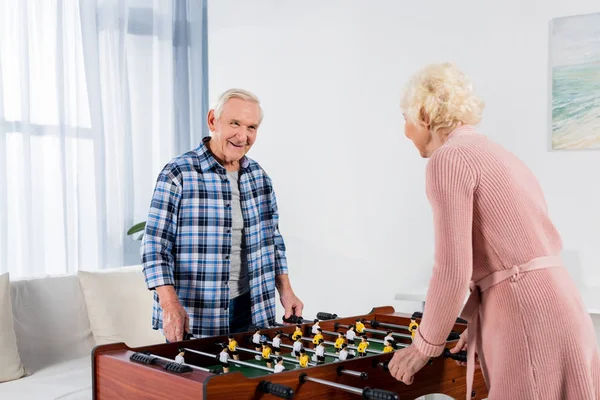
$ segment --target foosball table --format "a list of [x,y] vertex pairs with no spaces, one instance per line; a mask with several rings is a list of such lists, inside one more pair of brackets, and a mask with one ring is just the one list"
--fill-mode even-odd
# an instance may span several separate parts
[[[315,320],[289,320],[284,324],[254,331],[224,336],[209,337],[135,348],[130,348],[123,343],[95,346],[92,359],[93,387],[93,398],[97,400],[114,399],[208,399],[212,400],[249,399],[355,399],[359,398],[387,400],[398,399],[415,399],[428,394],[441,394],[460,399],[466,396],[466,368],[458,365],[455,361],[466,361],[466,352],[453,354],[449,352],[466,326],[466,322],[458,319],[450,335],[443,355],[433,359],[415,375],[412,385],[406,385],[392,377],[387,368],[395,350],[410,345],[413,333],[423,315],[419,313],[409,314],[396,313],[393,307],[379,307],[364,315],[339,318],[336,314],[318,313]],[[483,399],[487,397],[487,389],[480,369],[475,372],[472,399]]]

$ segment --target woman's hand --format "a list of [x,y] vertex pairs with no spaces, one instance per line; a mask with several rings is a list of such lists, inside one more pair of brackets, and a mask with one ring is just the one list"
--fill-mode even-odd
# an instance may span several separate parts
[[414,379],[414,375],[424,367],[429,362],[429,357],[423,355],[415,346],[412,345],[402,349],[395,351],[393,356],[388,365],[389,372],[394,378],[408,385],[412,384]]
[[[455,347],[449,350],[453,355],[461,351],[467,351],[468,335],[468,330],[466,329],[460,336],[460,338]],[[479,360],[476,352],[475,355],[475,369],[480,368]],[[458,361],[457,359],[456,363],[461,366],[467,366],[467,362]],[[475,351],[475,349],[472,350]]]

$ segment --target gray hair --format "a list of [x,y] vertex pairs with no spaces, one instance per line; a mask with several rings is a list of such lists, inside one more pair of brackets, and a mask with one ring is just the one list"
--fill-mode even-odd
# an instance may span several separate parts
[[234,88],[226,91],[220,95],[214,108],[215,119],[219,119],[221,117],[225,104],[231,99],[235,98],[243,100],[252,102],[258,105],[260,111],[260,115],[259,126],[263,119],[263,111],[258,98],[256,95],[249,91],[241,89]]

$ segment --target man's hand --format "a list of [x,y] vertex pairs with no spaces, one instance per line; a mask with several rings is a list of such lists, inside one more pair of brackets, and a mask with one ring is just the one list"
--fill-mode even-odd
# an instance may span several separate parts
[[162,286],[156,288],[159,296],[162,313],[163,331],[166,339],[170,342],[182,341],[186,332],[189,332],[189,316],[179,301],[173,286]]
[[302,314],[304,305],[294,293],[290,290],[289,292],[285,292],[280,295],[280,299],[285,311],[285,315],[284,318],[288,318],[293,315],[300,317]]
[[161,306],[163,313],[163,329],[166,339],[170,342],[182,341],[184,337],[185,332],[189,332],[189,318],[185,310],[178,301],[167,303]]
[[281,303],[284,308],[285,312],[284,318],[288,318],[293,315],[300,317],[302,314],[304,306],[300,299],[295,295],[293,291],[287,274],[281,274],[276,276],[276,286],[278,290],[280,295],[280,299]]

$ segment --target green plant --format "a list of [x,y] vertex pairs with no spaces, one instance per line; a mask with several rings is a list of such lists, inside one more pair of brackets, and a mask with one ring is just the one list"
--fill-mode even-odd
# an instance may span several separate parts
[[131,236],[136,234],[140,232],[143,232],[135,239],[140,241],[143,237],[145,229],[146,223],[145,221],[138,223],[133,226],[127,231],[127,235]]

